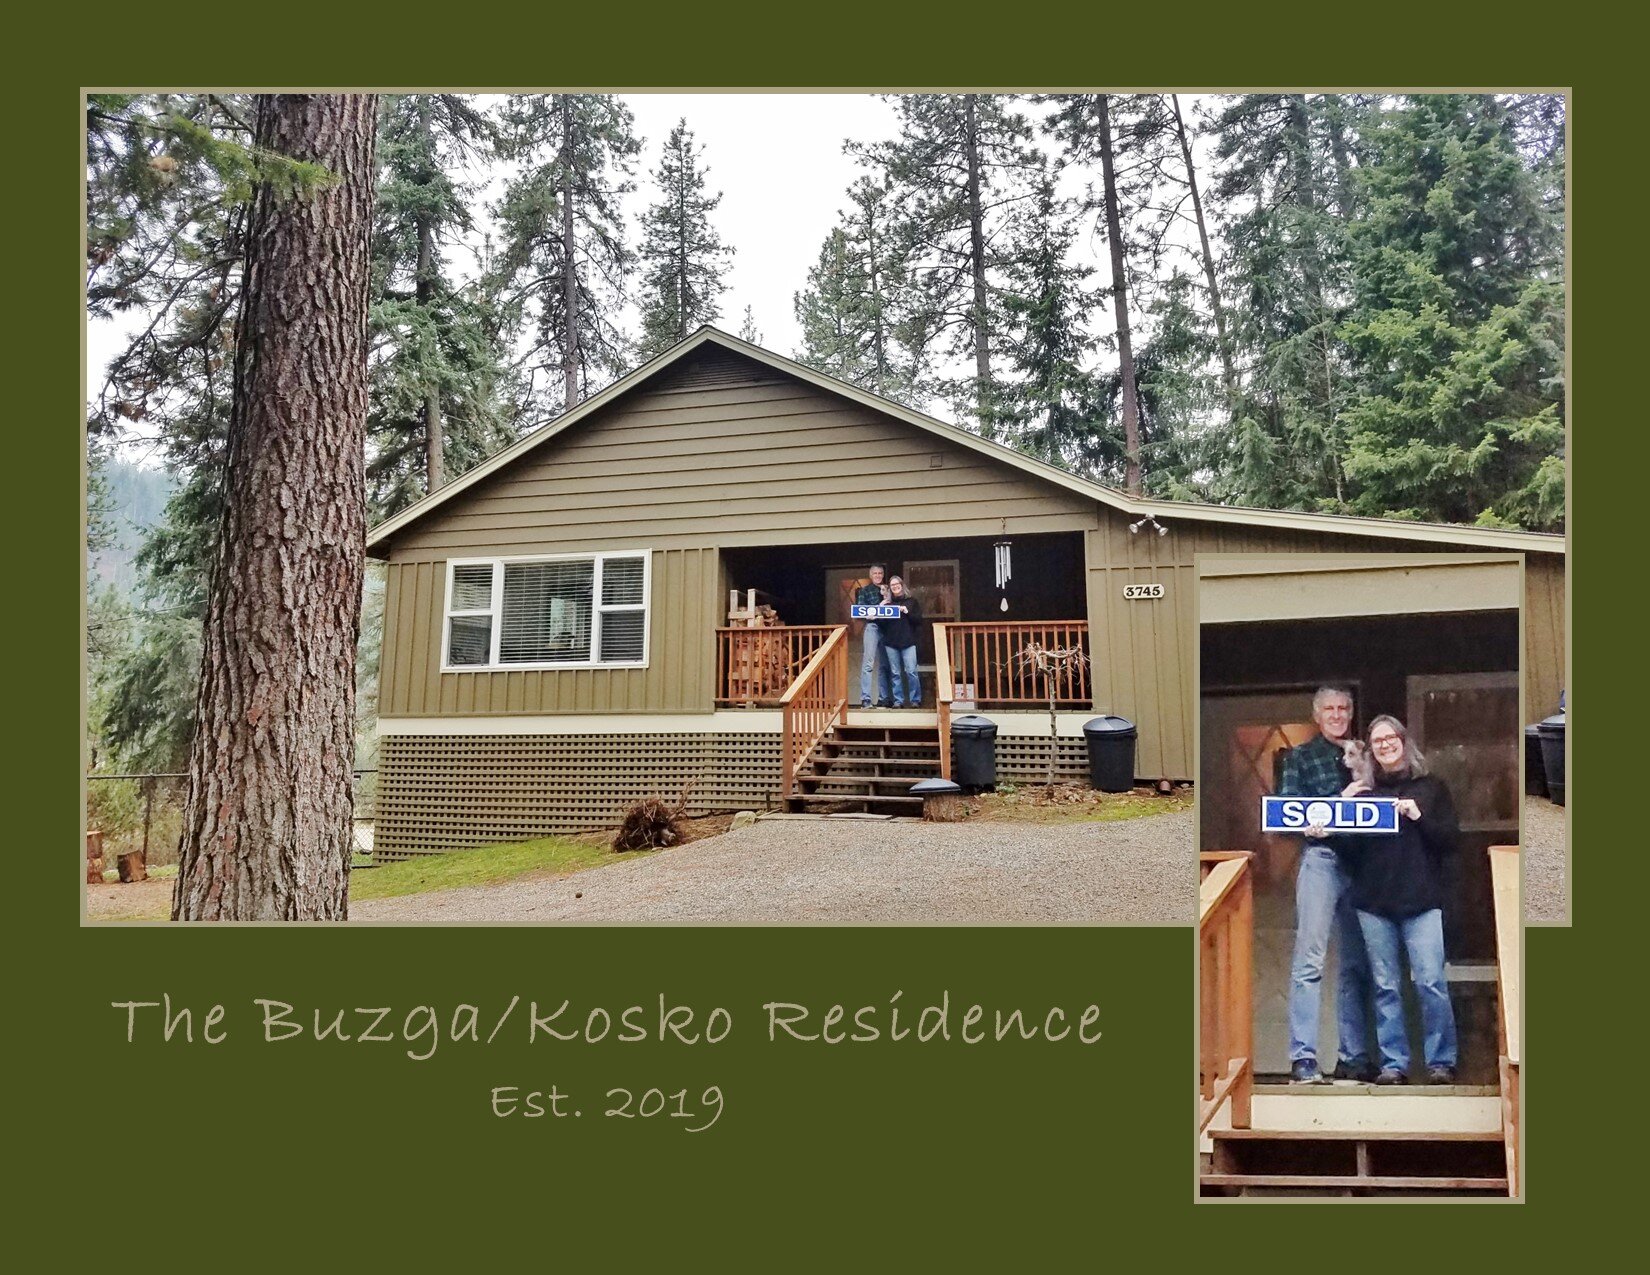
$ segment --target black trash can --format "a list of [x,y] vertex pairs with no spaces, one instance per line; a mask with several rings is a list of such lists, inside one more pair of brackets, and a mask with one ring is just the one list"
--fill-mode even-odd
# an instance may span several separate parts
[[1565,804],[1565,753],[1566,713],[1561,712],[1545,719],[1537,726],[1548,793],[1552,801],[1561,806]]
[[1525,795],[1547,798],[1549,794],[1546,780],[1545,767],[1540,741],[1539,725],[1532,724],[1525,727]]
[[1107,715],[1085,721],[1083,728],[1088,750],[1091,786],[1104,792],[1125,792],[1134,788],[1137,729],[1133,723],[1122,717]]
[[983,716],[967,715],[953,719],[951,726],[951,738],[954,749],[955,768],[953,774],[954,781],[965,789],[978,790],[994,789],[996,785],[995,739],[997,732],[996,724]]

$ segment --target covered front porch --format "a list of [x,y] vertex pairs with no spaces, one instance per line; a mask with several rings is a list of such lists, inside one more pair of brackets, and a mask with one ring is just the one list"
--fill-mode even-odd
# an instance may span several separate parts
[[[997,708],[1047,704],[1047,684],[1015,659],[1028,642],[1088,650],[1083,538],[1079,533],[924,539],[889,544],[869,542],[731,549],[722,551],[722,576],[728,600],[727,623],[717,629],[716,703],[719,708],[774,708],[835,631],[842,628],[850,683],[845,693],[850,707],[858,706],[865,626],[848,611],[873,562],[884,565],[888,579],[898,575],[920,604],[925,622],[918,628],[919,707],[930,716],[952,701]],[[1056,698],[1065,707],[1091,706],[1090,682],[1085,670],[1061,679]],[[1009,575],[998,583],[999,544]]]
[[[883,752],[904,749],[903,771],[912,782],[925,764],[944,777],[951,776],[950,721],[954,711],[1007,710],[1017,716],[1050,706],[1086,710],[1092,706],[1082,541],[1078,535],[1037,535],[1013,541],[970,538],[913,541],[887,546],[860,543],[733,550],[723,556],[729,622],[716,630],[716,708],[781,711],[783,794],[787,802],[807,798],[800,790],[818,776],[819,752],[840,749],[844,737],[875,735]],[[918,654],[920,698],[916,709],[863,711],[862,698],[880,699],[874,669],[868,686],[863,678],[864,624],[852,619],[849,608],[874,563],[884,564],[887,580],[899,576],[922,607]],[[1083,653],[1051,675],[1030,665],[1024,655],[1033,648]],[[1039,747],[1070,753],[1039,719]],[[885,783],[880,762],[866,783],[868,792]]]

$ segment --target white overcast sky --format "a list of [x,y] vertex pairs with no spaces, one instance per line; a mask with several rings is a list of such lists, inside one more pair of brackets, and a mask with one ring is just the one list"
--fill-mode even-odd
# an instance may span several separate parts
[[[720,326],[737,333],[749,304],[766,348],[794,355],[801,339],[792,304],[844,204],[846,190],[865,169],[844,152],[844,141],[873,142],[894,137],[897,131],[895,104],[878,96],[856,93],[644,93],[622,94],[635,118],[635,132],[643,146],[635,167],[636,190],[628,197],[632,245],[639,243],[639,216],[656,195],[650,176],[671,127],[684,116],[702,149],[710,189],[724,193],[713,220],[724,242],[736,249],[721,306]],[[126,320],[92,325],[88,333],[88,395],[125,334],[141,326],[141,316],[126,316]],[[451,267],[461,279],[475,274],[474,252],[459,244],[447,250]],[[1105,280],[1110,275],[1098,242],[1084,235],[1075,247]],[[495,173],[479,192],[482,203],[493,202],[502,190],[503,173]],[[1182,103],[1189,115],[1197,97],[1183,95]],[[1081,188],[1082,179],[1073,177],[1071,194]]]

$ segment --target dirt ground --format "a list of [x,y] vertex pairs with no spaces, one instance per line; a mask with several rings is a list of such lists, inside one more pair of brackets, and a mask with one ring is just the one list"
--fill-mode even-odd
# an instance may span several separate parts
[[90,885],[87,889],[87,903],[88,919],[95,921],[167,920],[170,916],[174,877],[161,879],[153,878],[140,883]]

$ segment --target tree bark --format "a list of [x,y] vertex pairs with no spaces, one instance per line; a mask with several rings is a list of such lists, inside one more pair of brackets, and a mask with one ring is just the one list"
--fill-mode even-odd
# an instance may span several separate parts
[[1227,333],[1224,309],[1219,288],[1191,150],[1177,94],[1171,94],[1171,102],[1201,246],[1201,252],[1217,337],[1218,352],[1222,365],[1224,386],[1229,404],[1235,404],[1237,392],[1236,376]]
[[976,97],[965,96],[965,127],[964,140],[967,171],[967,192],[970,229],[970,250],[974,303],[974,338],[976,369],[976,410],[983,435],[988,438],[994,437],[994,408],[990,364],[991,335],[986,272],[986,253],[983,226],[977,108]]
[[575,222],[573,208],[573,143],[572,100],[563,99],[563,142],[561,158],[561,195],[563,270],[562,278],[565,321],[563,358],[564,370],[564,412],[576,406],[580,398],[580,349],[578,319],[578,292],[575,265],[576,247]]
[[367,405],[367,329],[376,109],[371,95],[260,95],[254,141],[259,149],[323,166],[334,180],[291,195],[262,183],[254,193],[248,228],[220,533],[203,633],[204,651],[172,917],[183,920],[346,919],[352,835],[355,669],[364,561],[364,440]]
[[1126,463],[1126,490],[1137,496],[1141,490],[1142,470],[1140,456],[1139,416],[1127,297],[1127,287],[1109,115],[1108,95],[1102,93],[1098,98],[1099,126],[1104,194],[1104,210],[1110,254],[1122,387],[1122,402]]
[[[438,384],[427,384],[425,390],[426,468],[427,494],[435,491],[444,484],[444,440]],[[418,252],[415,294],[419,307],[426,310],[433,304],[435,291],[434,230],[432,218],[428,212],[421,212],[417,218]],[[431,103],[427,95],[420,98],[419,113],[420,143],[423,148],[424,169],[421,175],[426,185],[435,181],[434,147]]]

